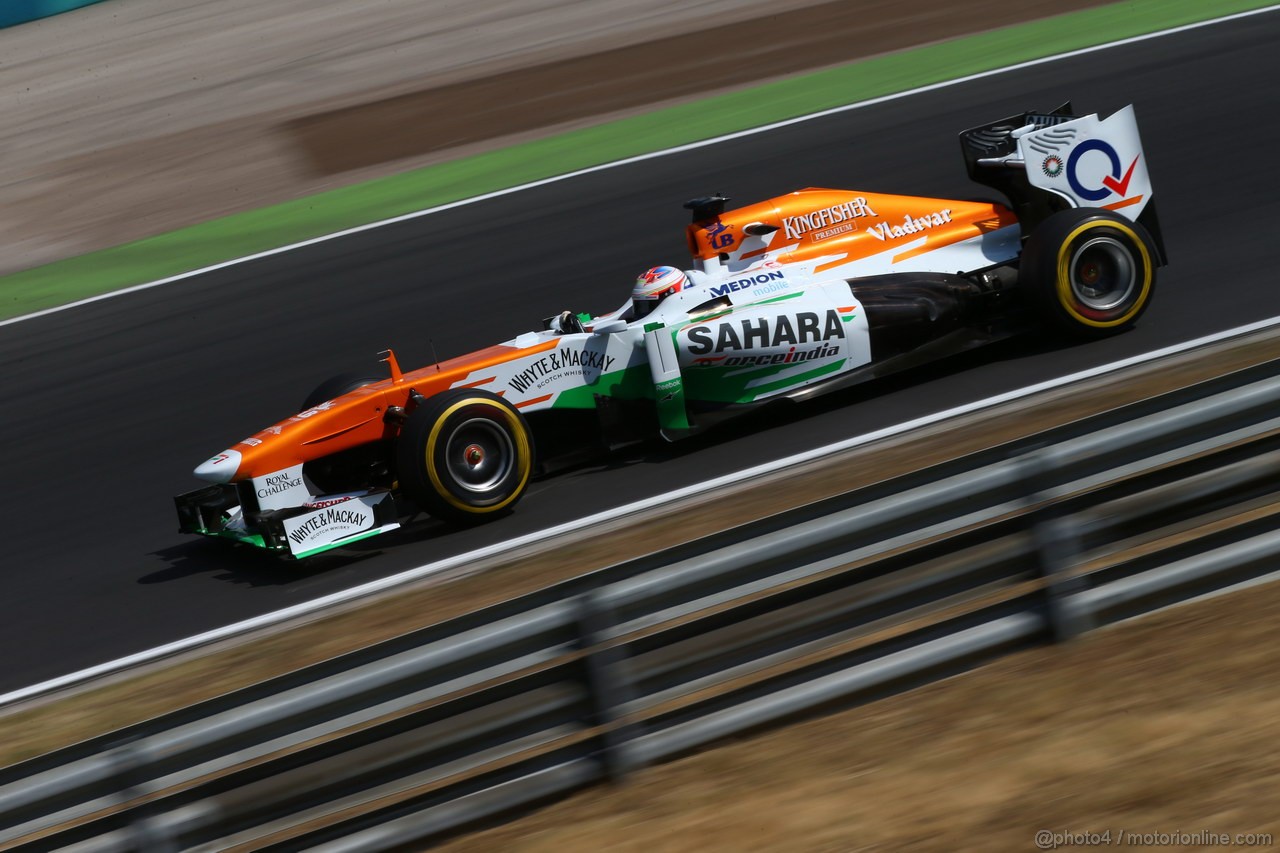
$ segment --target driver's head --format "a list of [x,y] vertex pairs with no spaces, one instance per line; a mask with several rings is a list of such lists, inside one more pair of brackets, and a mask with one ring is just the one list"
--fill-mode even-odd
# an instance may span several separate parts
[[637,278],[631,294],[636,318],[647,316],[663,299],[688,287],[689,281],[686,275],[680,270],[670,266],[659,266],[650,269]]

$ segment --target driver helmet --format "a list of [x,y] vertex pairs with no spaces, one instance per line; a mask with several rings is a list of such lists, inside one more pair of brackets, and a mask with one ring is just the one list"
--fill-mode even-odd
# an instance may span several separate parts
[[688,277],[679,269],[665,265],[651,268],[637,278],[632,293],[634,316],[638,318],[646,316],[665,298],[690,286]]

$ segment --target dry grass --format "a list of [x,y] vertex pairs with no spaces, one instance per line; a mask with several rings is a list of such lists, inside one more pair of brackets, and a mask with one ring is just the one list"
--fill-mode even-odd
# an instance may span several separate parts
[[[1214,376],[1280,356],[1280,333],[1267,333],[1127,373],[976,414],[735,487],[709,501],[707,496],[597,528],[591,533],[481,562],[448,576],[436,576],[413,587],[394,590],[304,622],[284,625],[56,697],[12,708],[0,715],[0,767],[125,726],[534,590],[566,578],[821,499],[970,452],[986,448]],[[492,583],[493,573],[501,573],[502,584]]]
[[1088,636],[1071,644],[1021,653],[946,682],[731,744],[641,772],[621,786],[592,789],[508,824],[455,839],[441,849],[452,851],[665,851],[1032,850],[1038,829],[1062,832],[1269,832],[1280,840],[1280,763],[1275,746],[1280,727],[1280,682],[1275,679],[1280,585],[1274,584],[1167,611]]

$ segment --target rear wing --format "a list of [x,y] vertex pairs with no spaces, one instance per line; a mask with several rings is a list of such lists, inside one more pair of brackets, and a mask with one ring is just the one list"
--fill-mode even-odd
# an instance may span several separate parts
[[1133,108],[1130,104],[1103,120],[1096,114],[1074,116],[1068,103],[1049,113],[1029,112],[961,132],[960,139],[969,177],[1007,195],[1020,221],[1024,240],[1038,224],[1054,212],[1071,207],[1106,208],[1144,225],[1155,242],[1163,264],[1167,257],[1153,199],[1153,192]]

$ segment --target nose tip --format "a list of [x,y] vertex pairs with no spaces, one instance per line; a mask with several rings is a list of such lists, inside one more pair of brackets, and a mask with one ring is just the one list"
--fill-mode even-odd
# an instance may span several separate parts
[[198,478],[213,483],[229,483],[235,475],[241,460],[241,454],[234,450],[226,450],[204,462],[194,469],[194,475]]

